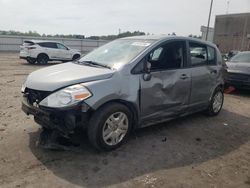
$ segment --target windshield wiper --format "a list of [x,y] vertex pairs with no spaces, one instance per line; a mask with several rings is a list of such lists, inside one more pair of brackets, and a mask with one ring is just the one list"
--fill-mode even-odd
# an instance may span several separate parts
[[110,66],[99,63],[92,61],[80,61],[82,62],[78,61],[77,62],[77,63],[82,64],[88,65],[92,65],[106,68],[111,69],[112,69]]

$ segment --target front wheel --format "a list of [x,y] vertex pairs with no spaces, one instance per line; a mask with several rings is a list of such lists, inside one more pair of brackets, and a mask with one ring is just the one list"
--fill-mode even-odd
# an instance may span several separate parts
[[214,92],[210,101],[209,108],[208,106],[207,113],[208,115],[213,116],[218,115],[222,108],[224,100],[224,96],[223,91],[221,88],[217,88]]
[[74,61],[80,58],[80,56],[81,55],[77,54],[73,56],[72,60]]
[[129,109],[125,106],[121,104],[117,103],[110,103],[102,107],[93,114],[89,123],[88,130],[88,135],[90,143],[98,150],[103,151],[109,151],[114,149],[120,146],[126,139],[131,129],[132,119],[132,115]]

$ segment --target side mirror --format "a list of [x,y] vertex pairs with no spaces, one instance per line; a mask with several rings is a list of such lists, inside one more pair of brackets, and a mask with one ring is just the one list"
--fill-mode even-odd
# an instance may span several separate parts
[[146,61],[145,65],[144,63],[144,72],[148,74],[150,74],[151,67],[151,63],[149,61]]
[[151,63],[149,61],[146,61],[145,65],[144,63],[144,71],[145,73],[143,75],[143,80],[146,81],[152,80],[151,79],[152,75],[150,73],[151,67]]

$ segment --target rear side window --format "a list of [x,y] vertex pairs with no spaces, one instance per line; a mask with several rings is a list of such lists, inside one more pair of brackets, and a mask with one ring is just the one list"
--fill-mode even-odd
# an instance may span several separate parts
[[208,65],[216,65],[216,52],[214,48],[209,46],[207,47],[208,53]]
[[191,66],[196,66],[207,65],[207,50],[206,45],[204,45],[197,43],[190,42],[189,45],[190,54],[191,58]]
[[38,44],[42,47],[51,48],[57,48],[57,47],[56,43],[46,42],[42,42],[44,43],[40,43]]

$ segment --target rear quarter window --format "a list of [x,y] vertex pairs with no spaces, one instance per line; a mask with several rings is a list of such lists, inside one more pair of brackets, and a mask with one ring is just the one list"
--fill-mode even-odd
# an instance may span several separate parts
[[190,54],[191,64],[192,67],[204,65],[207,65],[207,49],[206,45],[201,44],[193,42],[190,42],[189,45],[189,50]]
[[216,61],[216,52],[215,48],[209,46],[207,47],[208,59],[208,65],[216,65],[217,64]]
[[57,48],[57,47],[56,43],[46,42],[42,42],[44,43],[39,43],[38,42],[39,46],[47,48]]
[[30,41],[24,41],[23,46],[30,46],[36,44],[34,42]]

